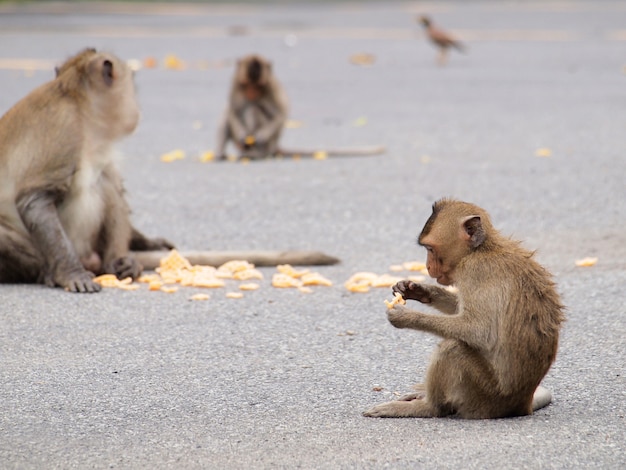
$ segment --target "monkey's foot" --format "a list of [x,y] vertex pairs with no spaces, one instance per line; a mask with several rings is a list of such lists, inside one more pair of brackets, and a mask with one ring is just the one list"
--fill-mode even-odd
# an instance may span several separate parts
[[436,414],[429,404],[424,400],[418,399],[414,399],[409,401],[404,400],[388,402],[377,405],[364,412],[363,411],[363,416],[368,417],[391,418],[410,417],[431,417],[436,416]]

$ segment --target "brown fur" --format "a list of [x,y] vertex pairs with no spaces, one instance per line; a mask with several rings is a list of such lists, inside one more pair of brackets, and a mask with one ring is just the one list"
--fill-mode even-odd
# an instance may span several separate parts
[[563,309],[550,274],[532,258],[534,254],[522,248],[518,242],[502,236],[491,224],[488,214],[475,205],[444,198],[437,203],[418,240],[428,251],[427,266],[430,276],[437,279],[439,283],[457,286],[458,295],[438,286],[402,281],[392,288],[406,298],[429,304],[446,316],[427,314],[398,305],[388,311],[388,319],[396,328],[410,328],[433,333],[443,338],[432,359],[422,392],[410,395],[398,401],[380,404],[365,412],[364,416],[383,417],[436,417],[454,414],[464,418],[493,418],[526,415],[550,402],[550,393],[539,385],[556,357],[560,325],[564,318]]
[[[58,67],[56,79],[40,86],[10,109],[0,120],[0,282],[40,282],[78,292],[95,292],[101,288],[91,280],[94,274],[113,273],[120,277],[140,275],[141,267],[129,254],[130,243],[143,244],[154,248],[155,244],[131,227],[121,179],[113,158],[113,144],[134,131],[139,119],[139,109],[136,101],[132,73],[125,63],[111,54],[85,49]],[[166,248],[170,243],[162,241],[156,244]]]
[[[278,148],[280,136],[287,117],[288,109],[288,100],[283,88],[274,75],[271,63],[266,59],[258,55],[250,55],[238,60],[231,87],[228,105],[218,131],[216,147],[216,154],[219,159],[226,159],[226,146],[231,139],[238,150],[240,158],[258,159],[276,156],[279,152]],[[253,142],[246,142],[247,138]]]

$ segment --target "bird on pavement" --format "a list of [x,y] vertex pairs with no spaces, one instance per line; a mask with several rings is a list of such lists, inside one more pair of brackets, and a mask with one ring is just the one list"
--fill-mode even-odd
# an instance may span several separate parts
[[441,65],[445,65],[447,61],[447,56],[449,48],[453,47],[454,48],[461,52],[465,52],[465,47],[457,40],[445,31],[434,26],[430,18],[426,16],[420,16],[418,20],[425,28],[428,39],[439,49],[438,63]]

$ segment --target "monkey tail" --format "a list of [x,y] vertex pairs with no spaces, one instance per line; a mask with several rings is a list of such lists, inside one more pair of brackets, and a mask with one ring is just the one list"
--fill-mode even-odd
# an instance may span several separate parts
[[550,391],[544,387],[538,386],[534,393],[532,403],[533,411],[540,409],[550,404],[552,400],[552,395]]
[[322,159],[329,157],[369,156],[379,155],[384,153],[386,149],[384,146],[378,145],[366,146],[359,146],[340,148],[335,148],[315,150],[309,149],[281,148],[277,151],[277,155],[288,157],[296,157]]

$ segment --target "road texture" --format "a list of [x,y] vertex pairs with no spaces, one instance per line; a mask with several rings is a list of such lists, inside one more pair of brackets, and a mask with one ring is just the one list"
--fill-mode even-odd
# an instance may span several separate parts
[[[263,268],[262,288],[239,299],[226,298],[227,289],[212,290],[208,302],[188,301],[199,289],[185,288],[173,294],[108,289],[97,295],[75,295],[39,286],[0,285],[0,467],[7,469],[58,468],[626,468],[626,296],[626,139],[626,5],[620,1],[591,1],[262,4],[0,4],[0,113],[53,75],[52,66],[87,45],[110,50],[126,59],[165,58],[169,53],[186,62],[185,70],[143,69],[135,74],[143,115],[138,131],[121,144],[123,170],[135,224],[150,235],[166,236],[183,249],[318,249],[341,258],[341,265],[316,269],[335,283],[309,294],[271,287],[272,268]],[[502,231],[522,240],[554,274],[567,309],[558,357],[543,384],[554,392],[554,403],[530,417],[490,421],[365,419],[360,411],[405,392],[422,379],[437,339],[425,333],[395,330],[386,320],[383,300],[391,295],[387,288],[356,295],[345,290],[342,283],[356,271],[388,272],[389,265],[426,258],[414,241],[435,199],[449,195],[484,206]],[[235,59],[253,51],[269,56],[290,97],[292,128],[285,130],[284,143],[317,149],[354,145],[386,145],[384,156],[268,161],[248,164],[199,162],[198,155],[212,148]],[[467,54],[451,54],[449,65],[440,68],[413,17],[426,12],[467,44]],[[161,162],[162,153],[181,148],[187,157],[171,163]],[[586,255],[599,258],[595,267],[579,268],[573,263]],[[354,65],[349,58],[364,53],[374,56],[372,65]],[[549,157],[536,157],[539,148],[550,149]]]

